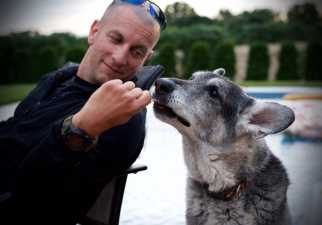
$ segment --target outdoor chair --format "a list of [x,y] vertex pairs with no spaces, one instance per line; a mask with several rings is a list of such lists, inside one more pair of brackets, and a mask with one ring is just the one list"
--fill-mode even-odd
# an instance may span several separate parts
[[102,191],[94,204],[88,212],[82,222],[81,220],[81,225],[118,225],[119,221],[124,192],[127,178],[128,174],[135,173],[142,171],[147,169],[147,166],[143,165],[133,165],[123,174],[114,178],[106,185]]
[[[87,213],[85,217],[78,223],[81,225],[118,225],[119,221],[124,192],[127,178],[128,175],[132,173],[136,173],[147,169],[147,166],[143,165],[133,165],[123,174],[119,176],[115,177],[108,183],[105,186],[96,200],[94,204]],[[9,203],[11,196],[11,192],[7,192],[0,195],[0,214],[3,213],[3,209],[1,206],[4,206]]]

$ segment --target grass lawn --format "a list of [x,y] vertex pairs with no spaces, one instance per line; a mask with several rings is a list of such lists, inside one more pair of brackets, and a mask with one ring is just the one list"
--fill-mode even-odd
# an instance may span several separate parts
[[[19,101],[25,97],[35,85],[36,84],[11,84],[9,85],[0,85],[0,105],[7,104],[13,102]],[[244,87],[259,86],[293,86],[314,87],[322,87],[322,82],[316,82],[296,81],[244,81],[240,83],[239,84]]]
[[35,84],[12,84],[8,85],[0,85],[0,105],[14,102],[19,101],[25,97],[35,86]]

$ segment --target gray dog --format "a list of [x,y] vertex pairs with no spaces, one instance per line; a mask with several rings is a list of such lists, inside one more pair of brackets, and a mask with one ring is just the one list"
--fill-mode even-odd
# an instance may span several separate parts
[[259,101],[245,94],[241,88],[224,77],[225,69],[218,69],[212,72],[208,71],[195,72],[190,80],[170,79],[165,78],[157,80],[153,91],[154,109],[157,118],[173,126],[182,134],[183,142],[184,157],[188,172],[186,196],[187,200],[186,219],[188,225],[284,225],[290,223],[289,218],[286,195],[289,182],[287,174],[285,169],[277,157],[272,154],[263,137],[267,135],[279,132],[287,128],[294,120],[294,113],[290,108],[276,103]]

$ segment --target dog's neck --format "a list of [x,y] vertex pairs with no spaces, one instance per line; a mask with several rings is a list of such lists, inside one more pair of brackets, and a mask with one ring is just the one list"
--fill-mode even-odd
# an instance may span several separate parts
[[[184,155],[189,177],[201,183],[207,183],[209,186],[209,191],[214,192],[218,192],[237,185],[242,181],[246,180],[247,181],[252,180],[256,169],[258,168],[257,164],[259,160],[263,160],[267,156],[265,141],[252,139],[251,137],[244,136],[236,139],[230,143],[222,145],[212,145],[208,143],[200,141],[196,141],[186,137],[183,137],[183,141]],[[263,159],[257,159],[259,158],[258,154],[262,153],[264,150],[264,155],[259,157]],[[245,173],[248,177],[243,177]]]
[[208,196],[212,198],[217,199],[224,201],[229,201],[234,200],[232,199],[238,200],[243,193],[244,192],[252,185],[252,182],[250,182],[246,180],[241,181],[236,185],[232,187],[227,188],[218,192],[213,192],[209,191],[209,185],[206,183],[201,183],[195,180],[190,181],[192,182],[197,186],[204,190],[204,191]]

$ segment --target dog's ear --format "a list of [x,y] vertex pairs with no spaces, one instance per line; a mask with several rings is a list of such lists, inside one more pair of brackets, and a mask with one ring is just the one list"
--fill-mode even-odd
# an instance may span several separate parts
[[215,69],[213,72],[214,74],[224,76],[226,72],[224,68],[217,68],[219,69]]
[[255,100],[254,103],[245,110],[242,116],[246,121],[245,127],[247,131],[251,133],[256,139],[264,137],[269,134],[277,133],[285,129],[293,123],[295,116],[293,110],[286,106],[277,103],[269,102],[260,102]]

